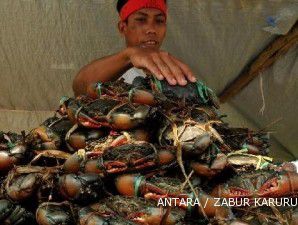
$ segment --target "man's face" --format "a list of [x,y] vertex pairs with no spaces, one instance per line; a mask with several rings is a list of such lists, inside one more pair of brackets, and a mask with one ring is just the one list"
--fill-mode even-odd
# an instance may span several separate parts
[[165,37],[166,33],[166,18],[164,14],[160,10],[151,8],[145,8],[135,12],[129,16],[127,22],[119,22],[119,29],[121,33],[125,36],[126,41],[126,45],[129,47],[138,46],[142,47],[147,48],[159,49]]

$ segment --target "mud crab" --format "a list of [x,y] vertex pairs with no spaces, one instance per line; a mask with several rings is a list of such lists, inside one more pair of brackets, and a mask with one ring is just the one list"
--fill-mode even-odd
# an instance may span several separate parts
[[80,149],[84,149],[87,145],[88,143],[102,138],[106,136],[107,131],[103,130],[104,129],[96,130],[95,129],[89,130],[83,129],[79,129],[73,133],[69,133],[69,134],[65,139],[68,149],[72,152],[74,152]]
[[128,196],[139,196],[143,197],[147,200],[159,201],[162,199],[176,198],[176,206],[177,206],[185,210],[192,211],[192,214],[202,215],[201,209],[205,211],[202,213],[210,218],[224,219],[228,219],[232,217],[232,213],[229,208],[215,206],[215,199],[205,193],[200,190],[199,199],[200,203],[206,207],[191,206],[191,204],[183,204],[188,201],[194,197],[191,193],[191,190],[187,190],[185,191],[181,190],[182,184],[180,180],[178,179],[166,177],[152,177],[147,179],[143,176],[130,174],[132,175],[122,175],[116,178],[115,182],[116,188],[121,195]]
[[298,191],[298,174],[293,172],[279,172],[271,170],[267,171],[263,171],[255,172],[257,171],[248,172],[238,175],[237,175],[224,184],[221,184],[215,187],[211,193],[212,197],[213,196],[224,198],[251,198],[253,201],[253,198],[266,198],[283,197],[287,197],[296,196]]
[[67,202],[58,203],[52,202],[45,202],[41,204],[40,204],[36,212],[36,221],[37,221],[39,225],[55,225],[59,224],[68,225],[72,225],[76,224],[77,218],[77,214],[76,210],[72,205]]
[[219,104],[217,99],[212,90],[203,84],[202,82],[190,83],[183,87],[179,86],[174,86],[170,85],[165,81],[160,81],[156,79],[153,76],[144,78],[138,77],[133,81],[132,85],[126,84],[123,80],[119,80],[115,82],[100,83],[93,84],[89,86],[87,92],[90,97],[95,98],[100,98],[108,96],[114,99],[126,99],[128,98],[130,102],[135,103],[143,104],[153,106],[169,104],[177,105],[183,103],[183,104],[192,105],[194,104],[200,106],[213,106],[219,109]]
[[89,152],[81,151],[72,155],[64,164],[64,170],[69,173],[76,173],[80,170],[86,173],[95,173],[104,176],[115,174],[124,173],[124,172],[141,171],[146,169],[150,169],[158,167],[169,166],[172,164],[175,164],[175,153],[169,149],[156,149],[154,145],[144,142],[139,142],[141,143],[126,144],[106,150],[103,154],[99,154],[95,152]]
[[253,168],[257,170],[269,168],[271,164],[273,159],[269,157],[261,155],[257,155],[249,154],[247,149],[243,149],[238,151],[234,151],[229,153],[224,152],[214,144],[213,144],[200,156],[200,160],[195,160],[191,161],[190,166],[198,175],[211,178],[218,174],[222,171],[227,168],[231,168],[235,171],[245,171]]
[[72,123],[68,120],[65,118],[60,118],[56,116],[49,118],[45,121],[38,127],[32,130],[26,137],[26,141],[30,146],[32,148],[38,150],[57,150],[63,147],[64,145],[64,138],[69,129],[72,127]]
[[82,101],[79,97],[75,99],[71,98],[64,99],[62,100],[59,112],[63,115],[67,115],[70,120],[75,124],[85,127],[90,128],[96,128],[107,127],[112,128],[118,130],[126,130],[131,129],[144,124],[150,117],[153,113],[150,107],[145,105],[136,105],[129,103],[122,102],[115,100],[106,98],[91,100],[89,99]]
[[224,142],[218,132],[211,126],[215,123],[220,123],[220,121],[212,121],[204,123],[199,123],[192,120],[182,119],[176,118],[170,118],[166,116],[161,122],[160,128],[158,132],[158,141],[161,146],[173,146],[177,142],[179,142],[182,148],[182,150],[185,155],[189,155],[193,156],[202,154],[212,143],[217,142],[225,147]]
[[18,202],[22,202],[27,200],[31,198],[36,198],[40,201],[47,200],[52,196],[53,191],[53,186],[56,182],[57,176],[59,169],[58,168],[31,166],[27,166],[23,167],[16,167],[10,171],[6,179],[3,183],[3,187],[2,192],[3,191],[2,195],[6,196],[14,201]]
[[[110,131],[109,135],[93,140],[87,141],[86,143],[82,142],[86,139],[83,137],[75,137],[77,143],[78,143],[75,148],[78,150],[80,149],[84,149],[88,152],[104,153],[104,151],[110,148],[120,146],[126,144],[131,144],[139,142],[150,142],[151,140],[151,132],[150,132],[145,129],[132,129],[134,130],[126,131]],[[78,149],[78,145],[79,147],[81,142],[84,147]]]
[[185,105],[208,106],[219,108],[219,104],[217,99],[212,90],[203,84],[202,82],[190,83],[183,87],[179,86],[174,86],[170,85],[165,81],[160,81],[151,76],[146,78],[136,78],[132,84],[136,87],[131,90],[129,98],[130,98],[130,101],[154,106],[159,105],[168,105],[166,104],[185,106]]
[[78,175],[72,174],[68,174],[66,175],[62,175],[59,179],[59,183],[58,187],[60,192],[65,199],[68,200],[82,204],[87,204],[95,201],[103,197],[104,195],[105,190],[104,189],[103,182],[99,176],[100,175],[92,174],[82,174]]
[[239,149],[247,149],[247,150],[249,154],[262,155],[267,155],[269,151],[268,148],[270,147],[268,134],[267,132],[261,131],[256,132],[251,130],[247,128],[232,128],[227,125],[227,124],[221,123],[223,124],[217,124],[216,128],[217,130],[220,134],[227,145],[232,149],[238,150]]

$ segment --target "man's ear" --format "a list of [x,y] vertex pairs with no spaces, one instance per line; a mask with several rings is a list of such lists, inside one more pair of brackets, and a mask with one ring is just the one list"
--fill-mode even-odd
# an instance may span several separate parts
[[121,35],[124,35],[126,30],[127,24],[125,21],[119,21],[118,24],[118,29]]

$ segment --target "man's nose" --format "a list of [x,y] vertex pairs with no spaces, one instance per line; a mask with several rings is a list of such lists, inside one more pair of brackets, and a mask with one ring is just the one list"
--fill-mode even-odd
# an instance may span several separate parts
[[156,27],[154,23],[155,22],[149,22],[148,24],[147,22],[146,30],[146,34],[156,34]]

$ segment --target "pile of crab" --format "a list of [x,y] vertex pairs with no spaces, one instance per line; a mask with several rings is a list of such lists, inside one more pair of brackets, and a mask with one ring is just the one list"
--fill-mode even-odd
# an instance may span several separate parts
[[[27,134],[0,133],[0,224],[11,225],[31,224],[48,225],[123,225],[226,224],[236,225],[255,224],[298,224],[297,198],[298,188],[298,174],[288,168],[277,165],[267,156],[269,147],[268,134],[264,131],[255,132],[246,128],[233,128],[223,121],[223,117],[218,110],[219,106],[213,92],[201,82],[191,83],[184,87],[169,85],[165,82],[149,78],[137,78],[130,85],[120,80],[108,83],[98,83],[88,87],[88,95],[71,98],[62,98],[58,109],[55,115]],[[260,204],[269,199],[288,199],[288,204]]]

